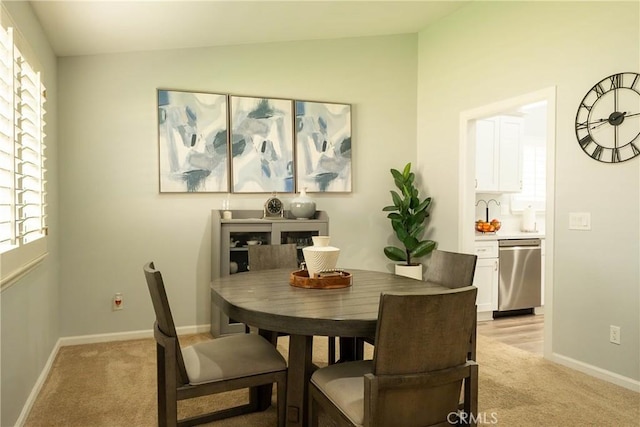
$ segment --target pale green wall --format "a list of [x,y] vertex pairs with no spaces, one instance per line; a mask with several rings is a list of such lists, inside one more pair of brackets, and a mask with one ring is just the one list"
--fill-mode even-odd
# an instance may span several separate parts
[[[640,70],[640,3],[634,2],[479,2],[456,12],[419,35],[418,109],[418,163],[437,202],[432,221],[441,245],[452,248],[458,246],[458,149],[460,112],[553,86],[557,87],[555,198],[555,252],[553,276],[553,353],[636,380],[640,380],[640,285],[638,263],[640,259],[640,163],[637,159],[618,165],[600,164],[581,152],[574,133],[575,114],[584,94],[599,80],[615,72]],[[589,233],[568,230],[568,212],[592,212],[592,229]],[[622,346],[609,344],[609,324],[622,327]]]
[[[60,59],[58,74],[61,99],[57,100],[55,60],[26,3],[16,2],[10,6],[46,59],[49,119],[52,255],[38,270],[2,294],[2,425],[13,425],[58,337],[150,329],[153,316],[141,270],[142,263],[153,258],[164,272],[178,325],[208,324],[209,302],[209,209],[220,207],[222,195],[158,195],[156,111],[155,91],[157,87],[353,103],[354,142],[354,192],[348,195],[314,195],[319,208],[330,213],[332,243],[341,248],[341,266],[385,270],[391,267],[380,251],[390,236],[388,223],[379,209],[388,203],[391,186],[388,169],[416,159],[416,149],[427,192],[434,196],[433,232],[443,248],[457,247],[458,123],[460,111],[554,85],[558,86],[558,122],[554,339],[556,352],[631,378],[638,378],[638,272],[639,162],[604,168],[580,153],[571,130],[577,104],[589,87],[601,77],[622,70],[639,70],[639,13],[637,3],[616,4],[617,8],[600,4],[479,2],[454,14],[418,37],[410,35],[242,46]],[[594,231],[577,236],[566,229],[568,211],[592,211]],[[232,197],[234,208],[260,208],[266,196],[246,195]],[[622,325],[622,347],[607,343],[609,323]],[[124,292],[126,310],[110,312],[110,300],[115,291]],[[61,233],[60,295],[58,299],[58,237]],[[605,190],[608,182],[622,186],[621,194]],[[60,226],[58,222],[58,174],[60,179]]]
[[[392,268],[382,251],[392,233],[382,208],[390,201],[389,191],[393,185],[389,169],[415,159],[417,39],[415,35],[269,44],[67,58],[59,59],[60,110],[62,235],[61,304],[61,336],[69,336],[150,329],[154,318],[142,271],[142,264],[153,259],[165,276],[176,322],[180,326],[209,323],[210,237],[210,210],[220,208],[224,194],[158,194],[158,158],[156,88],[164,88],[347,103],[353,104],[353,192],[349,194],[313,194],[319,209],[329,212],[332,244],[341,248],[339,266],[383,270]],[[268,194],[230,196],[233,209],[261,209]],[[110,302],[114,292],[123,292],[126,309],[113,313]],[[286,204],[294,195],[281,195]]]
[[58,225],[57,154],[57,116],[56,59],[28,3],[24,2],[2,2],[37,56],[43,68],[44,83],[47,89],[46,121],[48,169],[49,213],[48,222],[51,230],[48,240],[49,255],[43,263],[19,281],[3,291],[0,296],[1,349],[0,422],[1,426],[10,426],[14,424],[45,365],[59,337],[58,239],[60,234]]

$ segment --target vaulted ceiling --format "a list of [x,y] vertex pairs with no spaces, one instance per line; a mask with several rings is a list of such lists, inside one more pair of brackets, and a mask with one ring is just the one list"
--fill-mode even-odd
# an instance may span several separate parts
[[469,2],[461,0],[437,1],[316,1],[308,0],[286,1],[218,1],[103,1],[72,0],[68,1],[31,1],[32,6],[57,56],[71,56],[110,53],[286,41],[324,39],[409,33],[417,32]]

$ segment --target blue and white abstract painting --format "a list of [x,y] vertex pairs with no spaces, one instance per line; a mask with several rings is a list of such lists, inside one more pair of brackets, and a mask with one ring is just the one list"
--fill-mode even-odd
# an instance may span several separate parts
[[302,101],[296,101],[296,184],[298,189],[306,187],[308,192],[350,192],[352,180],[351,175],[352,164],[351,145],[351,106],[347,104],[342,104]]
[[160,178],[160,192],[228,192],[228,139],[227,118],[228,112],[227,95],[221,94],[158,90],[158,119]]
[[234,96],[230,96],[230,112],[232,167],[232,193],[251,193],[272,192],[289,193],[294,191],[293,174],[293,100]]

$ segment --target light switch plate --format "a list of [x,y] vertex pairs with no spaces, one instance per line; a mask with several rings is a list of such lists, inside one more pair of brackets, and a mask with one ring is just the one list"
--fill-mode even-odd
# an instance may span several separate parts
[[571,212],[569,215],[569,230],[591,230],[591,220],[590,213],[586,212]]

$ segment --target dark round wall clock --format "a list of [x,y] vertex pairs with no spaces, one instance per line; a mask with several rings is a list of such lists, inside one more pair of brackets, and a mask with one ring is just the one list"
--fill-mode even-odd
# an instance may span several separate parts
[[630,160],[640,155],[640,74],[632,72],[623,72],[606,77],[594,85],[586,94],[580,104],[577,113],[575,123],[576,135],[580,146],[585,153],[595,160],[606,163],[616,163]]

